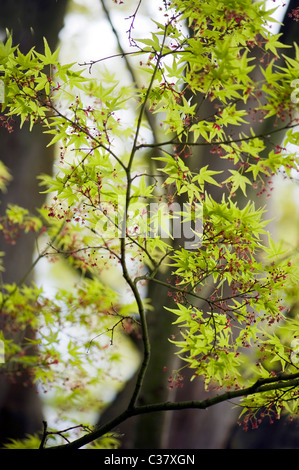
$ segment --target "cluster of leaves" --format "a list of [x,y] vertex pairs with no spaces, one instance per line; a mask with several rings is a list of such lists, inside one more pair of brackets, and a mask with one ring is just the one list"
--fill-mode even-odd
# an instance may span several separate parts
[[[261,341],[267,331],[275,324],[283,322],[288,309],[284,303],[282,295],[284,282],[296,282],[296,271],[288,257],[280,260],[277,246],[270,241],[269,245],[263,244],[259,237],[264,231],[263,226],[267,224],[262,218],[262,210],[254,210],[254,205],[249,203],[241,210],[233,203],[224,202],[218,204],[206,198],[205,205],[203,238],[200,253],[195,252],[191,254],[184,249],[172,256],[173,273],[176,278],[178,308],[170,310],[178,316],[176,323],[181,324],[183,340],[174,342],[181,348],[180,352],[188,363],[191,368],[196,369],[195,375],[201,375],[205,378],[207,386],[216,381],[219,385],[238,388],[247,383],[249,377],[258,377],[265,356],[256,352],[256,362],[248,361],[246,350]],[[190,295],[205,304],[200,311],[192,302]],[[266,254],[266,258],[262,261],[258,258]],[[209,292],[209,296],[202,295],[202,291]],[[296,332],[296,321],[293,327]],[[234,218],[229,218],[233,212]]]
[[[12,42],[12,37],[0,45],[0,70],[6,93],[2,109],[2,122],[9,127],[16,118],[32,127],[38,121],[52,138],[48,145],[58,144],[59,156],[55,176],[41,175],[42,184],[52,196],[41,210],[39,221],[20,208],[10,207],[2,230],[11,235],[12,226],[43,232],[48,244],[36,259],[66,257],[78,269],[94,279],[77,284],[71,293],[60,290],[53,301],[35,287],[6,286],[2,293],[2,318],[7,319],[5,343],[9,354],[4,368],[21,362],[46,388],[54,378],[62,389],[66,413],[66,389],[68,403],[80,403],[81,409],[88,406],[88,390],[108,377],[103,360],[118,361],[119,354],[94,340],[92,353],[86,354],[89,336],[109,331],[111,336],[117,328],[132,325],[138,329],[144,344],[145,355],[130,405],[131,414],[138,413],[137,400],[150,355],[146,315],[147,306],[139,290],[139,282],[151,280],[168,288],[175,304],[172,310],[179,333],[173,340],[186,364],[194,370],[194,377],[203,376],[207,387],[248,395],[243,401],[245,411],[272,407],[278,415],[284,407],[293,414],[298,412],[298,368],[292,358],[290,342],[298,327],[296,315],[290,319],[284,293],[299,281],[293,253],[284,253],[266,232],[262,209],[256,209],[251,200],[242,208],[237,197],[240,192],[246,197],[248,187],[266,188],[268,179],[280,171],[289,177],[297,165],[297,156],[285,150],[287,143],[298,144],[299,134],[295,130],[298,120],[294,117],[298,106],[291,98],[293,80],[299,76],[299,57],[287,61],[284,68],[276,68],[274,57],[280,55],[278,37],[269,33],[266,25],[272,14],[262,4],[248,0],[210,1],[172,0],[165,11],[165,23],[156,22],[150,38],[130,42],[140,63],[141,73],[147,72],[144,85],[137,89],[123,86],[105,72],[100,80],[88,78],[72,64],[62,65],[58,62],[59,51],[51,52],[45,39],[45,54],[32,50],[24,56]],[[203,215],[202,234],[197,227],[192,232],[201,238],[201,245],[187,250],[182,241],[174,248],[170,229],[167,238],[147,236],[156,216],[148,217],[150,203],[169,205],[182,196],[191,209],[200,204]],[[288,131],[282,146],[271,146],[271,131],[265,136],[256,134],[250,123],[251,116],[247,108],[249,98],[254,104],[253,114],[269,120],[274,114]],[[213,169],[213,162],[194,171],[189,164],[191,148],[211,146],[216,159],[229,159],[233,164],[229,174]],[[134,304],[122,305],[118,295],[98,280],[112,262],[121,273],[134,299]],[[160,142],[146,140],[148,125],[144,117],[148,111],[154,114],[161,129]],[[210,117],[202,117],[199,102],[187,96],[201,94],[203,102],[215,103],[215,111]],[[254,67],[253,51],[262,58],[263,78],[257,83],[250,77]],[[13,342],[15,332],[30,325],[37,333],[36,338]],[[157,281],[156,275],[163,262],[172,267],[172,275],[168,282]],[[224,197],[218,203],[206,189],[215,186],[222,188]],[[131,106],[137,110],[130,126],[122,117]],[[61,350],[61,329],[70,337],[66,350]],[[146,158],[149,148],[155,151],[150,166]],[[182,213],[172,213],[169,219],[171,226]],[[91,431],[86,443],[101,435],[99,429],[96,434]],[[8,173],[1,167],[1,182],[9,179]],[[148,167],[162,161],[162,167],[150,172]],[[133,274],[130,265],[132,260],[136,269]],[[79,338],[75,333],[75,327],[80,327]],[[35,349],[29,356],[25,348]],[[241,127],[248,125],[248,133]]]

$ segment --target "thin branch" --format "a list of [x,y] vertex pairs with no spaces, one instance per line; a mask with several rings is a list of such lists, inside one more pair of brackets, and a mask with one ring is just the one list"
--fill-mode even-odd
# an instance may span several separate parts
[[[107,8],[104,0],[100,0],[103,10],[106,16],[108,22],[112,30],[116,40],[121,57],[124,58],[126,66],[134,86],[138,89],[138,81],[135,72],[128,59],[129,54],[125,52],[122,46],[119,35],[114,25],[108,9]],[[154,142],[157,142],[158,138],[156,132],[154,120],[153,115],[149,111],[147,106],[144,111],[147,120],[153,134]],[[138,5],[134,14],[132,15],[133,19],[132,23],[133,23],[138,10],[141,4],[141,0],[140,0]],[[131,26],[130,30],[132,28],[132,24]]]
[[[124,58],[127,56],[132,55],[136,55],[136,52],[123,52],[121,53],[113,54],[109,56],[106,56],[100,59],[92,60],[91,60],[88,62],[79,63],[78,65],[81,66],[89,66],[89,72],[91,72],[91,69],[93,65],[98,63],[106,61],[110,59],[117,58]],[[141,53],[148,54],[148,51],[140,51]]]
[[[0,307],[0,311],[1,311],[5,304],[12,295],[14,295],[17,290],[23,285],[30,274],[34,269],[40,260],[48,255],[46,247],[35,259],[27,271],[20,280],[15,286],[13,290],[7,294],[3,295],[2,301]],[[56,233],[52,238],[52,240],[48,243],[53,244],[54,244],[57,238],[61,232],[65,224],[65,221],[63,221]]]
[[[215,302],[209,300],[189,290],[190,291],[187,291],[182,288],[180,288],[176,286],[171,285],[166,282],[160,280],[153,277],[150,277],[150,280],[152,280],[152,281],[168,288],[175,291],[180,292],[186,295],[190,295],[208,303],[208,304],[215,303]],[[144,275],[144,279],[149,279],[145,276]]]
[[[86,135],[97,144],[97,147],[103,148],[106,152],[110,154],[120,165],[124,170],[126,170],[126,166],[125,165],[114,152],[95,137],[86,129],[78,124],[68,117],[60,112],[57,108],[54,107],[52,103],[51,104],[47,106],[56,113],[56,115],[64,119],[71,124],[74,128],[80,132],[84,133]],[[83,163],[81,162],[78,164],[80,165]],[[87,157],[84,157],[83,162],[84,160]],[[90,151],[94,150],[95,146],[94,148]]]
[[[137,325],[141,326],[141,323],[135,318],[131,316],[125,316],[118,313],[112,305],[111,307],[114,313],[114,315],[113,314],[111,315],[121,317],[117,321],[111,328],[107,328],[105,333],[107,333],[111,332],[111,334],[110,345],[114,345],[113,344],[114,331],[120,323],[125,330],[125,328],[123,324],[126,320],[130,320],[134,323],[139,324]],[[91,345],[95,340],[96,339],[104,334],[106,334],[102,332],[90,340],[87,350],[87,354],[88,353]]]
[[47,422],[43,420],[43,428],[44,426],[43,434],[39,448],[40,449],[44,449],[45,444],[48,437],[48,436],[53,435],[58,435],[64,439],[69,445],[70,443],[69,439],[64,435],[64,434],[75,429],[81,428],[90,432],[91,432],[89,427],[85,425],[81,424],[72,426],[60,431],[48,431],[47,428]]
[[163,142],[154,143],[150,144],[140,144],[137,146],[137,150],[144,148],[155,148],[160,149],[158,148],[171,145],[175,145],[196,146],[212,146],[217,145],[237,143],[251,140],[257,138],[262,138],[267,139],[273,134],[290,129],[294,128],[299,126],[299,122],[285,126],[280,128],[271,130],[264,134],[260,134],[234,139],[229,139],[221,141],[201,142],[194,142],[186,141],[182,142],[176,140],[177,136],[173,138]]

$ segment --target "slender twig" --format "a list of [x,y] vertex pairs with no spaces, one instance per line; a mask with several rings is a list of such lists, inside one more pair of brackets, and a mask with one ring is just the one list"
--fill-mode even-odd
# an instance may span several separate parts
[[[79,63],[78,65],[81,66],[89,66],[89,72],[91,72],[91,70],[92,66],[98,63],[106,61],[110,59],[117,58],[124,58],[127,56],[132,55],[136,55],[136,52],[120,52],[122,53],[112,54],[113,55],[103,57],[99,59],[93,60],[91,60],[88,62]],[[140,51],[141,53],[148,54],[148,51]]]
[[48,431],[47,428],[47,422],[43,420],[43,434],[39,448],[39,449],[43,449],[45,445],[48,436],[53,435],[58,435],[61,437],[69,444],[71,443],[70,441],[64,434],[75,429],[77,429],[81,428],[90,432],[91,432],[89,427],[85,425],[82,424],[71,426],[63,430],[59,431]]
[[48,107],[53,110],[56,114],[58,116],[64,119],[68,122],[73,126],[73,128],[86,135],[93,141],[97,144],[97,147],[103,148],[106,152],[110,154],[120,165],[124,170],[126,170],[126,166],[125,165],[114,152],[95,137],[86,129],[80,125],[75,122],[71,119],[62,113],[51,103]]
[[[129,53],[128,55],[124,50],[121,43],[119,35],[114,25],[108,9],[107,8],[104,0],[100,0],[103,10],[106,16],[108,22],[114,34],[121,57],[124,57],[125,64],[131,78],[133,84],[138,90],[138,81],[134,70],[128,58]],[[154,142],[157,142],[158,138],[156,132],[154,120],[153,115],[149,111],[148,107],[146,105],[144,112],[149,125],[153,134]],[[138,6],[133,16],[135,17],[139,8],[141,1],[140,1]]]
[[142,143],[137,146],[137,150],[145,148],[155,148],[159,149],[165,146],[174,145],[197,146],[208,146],[223,145],[242,142],[251,140],[257,138],[262,138],[267,139],[270,135],[290,129],[294,128],[299,126],[299,122],[288,125],[269,131],[264,134],[260,134],[249,136],[242,137],[235,139],[231,138],[231,139],[215,141],[207,142],[194,142],[186,141],[182,142],[177,140],[177,135],[173,138],[163,142],[153,143]]
[[[119,324],[120,324],[124,327],[123,322],[127,321],[125,320],[130,320],[140,326],[141,326],[140,322],[135,318],[132,316],[127,315],[127,316],[122,315],[114,309],[113,304],[111,307],[114,313],[113,317],[114,316],[116,316],[120,317],[114,325],[110,328],[105,329],[107,334],[109,332],[111,332],[110,346],[111,345],[113,345],[114,330],[116,329]],[[88,346],[87,350],[87,354],[89,352],[91,345],[95,340],[96,339],[104,334],[106,332],[102,332],[91,339]]]
[[[39,253],[27,271],[16,285],[12,291],[4,295],[3,296],[2,301],[0,307],[0,311],[1,311],[5,304],[11,296],[13,296],[16,292],[26,281],[28,277],[42,258],[46,257],[48,255],[46,247],[41,253]],[[52,238],[52,240],[48,243],[50,244],[54,244],[57,238],[61,232],[65,224],[65,221],[63,221],[56,233]]]

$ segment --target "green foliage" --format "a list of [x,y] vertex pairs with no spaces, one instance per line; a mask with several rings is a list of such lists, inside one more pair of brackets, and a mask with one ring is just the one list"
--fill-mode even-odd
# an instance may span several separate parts
[[[248,193],[266,191],[269,178],[280,173],[288,176],[297,169],[298,157],[286,149],[287,143],[298,144],[297,119],[298,104],[291,99],[292,81],[299,76],[298,47],[296,59],[286,59],[284,68],[276,66],[273,56],[280,56],[279,38],[270,34],[265,26],[272,12],[265,12],[264,2],[238,1],[202,1],[197,8],[191,0],[171,1],[163,24],[155,22],[150,38],[134,41],[137,56],[146,78],[143,86],[136,89],[125,87],[106,72],[98,79],[86,78],[83,71],[59,63],[59,51],[51,52],[45,39],[45,54],[40,54],[33,49],[23,56],[10,38],[0,48],[0,72],[6,88],[6,97],[2,109],[2,121],[10,129],[12,119],[18,118],[22,127],[28,120],[29,128],[39,122],[51,137],[49,144],[58,146],[58,159],[54,176],[41,175],[40,180],[50,198],[37,219],[20,207],[10,206],[0,227],[12,243],[14,229],[34,230],[47,244],[36,260],[65,258],[87,278],[76,283],[71,291],[60,288],[53,300],[35,286],[6,286],[2,293],[2,314],[8,321],[4,339],[7,353],[5,368],[12,371],[21,364],[45,390],[52,390],[66,417],[72,405],[85,409],[101,407],[95,389],[113,378],[113,365],[119,363],[122,354],[118,344],[122,334],[137,333],[143,339],[145,353],[130,410],[138,415],[137,401],[150,354],[146,312],[150,316],[150,308],[139,292],[139,284],[148,280],[164,285],[173,301],[174,322],[178,333],[172,340],[186,365],[194,370],[193,380],[203,376],[207,388],[236,393],[251,387],[253,392],[243,400],[246,427],[250,420],[255,423],[257,411],[266,408],[278,416],[282,410],[298,414],[298,370],[290,344],[298,329],[298,311],[289,316],[291,302],[286,295],[298,284],[298,255],[277,245],[268,233],[263,209],[257,208]],[[187,249],[181,239],[174,249],[172,228],[182,212],[170,213],[168,221],[151,210],[150,203],[170,205],[181,198],[192,208],[202,206],[203,226],[191,229],[202,241]],[[254,100],[254,113],[266,120],[275,115],[287,132],[282,146],[269,145],[269,139],[276,128],[264,135],[257,134],[251,126],[248,99]],[[198,146],[211,146],[216,159],[228,159],[232,164],[229,174],[213,169],[214,160],[207,166],[191,167],[189,151]],[[117,291],[104,284],[110,265],[121,274],[133,298],[126,303]],[[147,111],[153,114],[160,130],[158,143],[148,139]],[[212,115],[204,118],[194,97],[201,93],[202,100],[216,105]],[[253,82],[254,53],[262,57],[263,78],[257,83]],[[171,266],[171,277],[166,283],[155,278],[162,265]],[[218,203],[211,194],[214,185],[223,190],[222,200]],[[2,165],[0,190],[10,177]],[[116,441],[107,437],[99,446],[114,448]],[[101,436],[101,430],[89,432],[88,443]],[[25,337],[28,325],[36,331],[35,340]],[[167,235],[150,234],[153,226],[162,228]],[[134,119],[123,119],[133,103]],[[24,329],[22,340],[15,338],[15,330]],[[131,272],[129,260],[135,260],[136,272]],[[155,150],[150,162],[146,159],[150,148]],[[242,128],[246,122],[251,127],[247,135]],[[190,34],[183,33],[187,20]],[[62,330],[68,338],[64,348]],[[240,202],[240,193],[246,198],[246,204]],[[290,382],[283,382],[284,373]]]
[[36,435],[28,435],[27,437],[21,440],[15,440],[17,439],[12,440],[3,447],[5,449],[15,450],[26,449],[38,449],[40,444],[40,436]]

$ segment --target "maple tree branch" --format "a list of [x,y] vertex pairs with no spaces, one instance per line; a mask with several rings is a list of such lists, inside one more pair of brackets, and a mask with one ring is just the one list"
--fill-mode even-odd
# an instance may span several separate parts
[[225,144],[225,145],[247,141],[257,138],[262,138],[266,139],[273,134],[290,129],[294,128],[299,126],[299,122],[284,126],[280,128],[275,129],[268,131],[264,134],[260,134],[234,139],[229,139],[221,141],[201,142],[195,142],[187,141],[181,142],[176,140],[177,136],[173,138],[163,142],[151,143],[143,143],[138,145],[136,149],[149,148],[158,148],[170,145],[180,145],[191,146],[209,146],[220,145]]
[[222,402],[259,393],[263,393],[275,390],[280,390],[291,387],[295,387],[299,385],[299,373],[276,376],[257,380],[254,384],[246,388],[231,391],[227,391],[219,395],[200,401],[193,400],[189,401],[173,402],[167,402],[151,404],[128,408],[118,416],[107,423],[101,426],[97,429],[67,444],[53,447],[55,449],[59,448],[64,449],[77,449],[101,437],[121,423],[134,416],[155,412],[184,410],[191,409],[203,410]]

